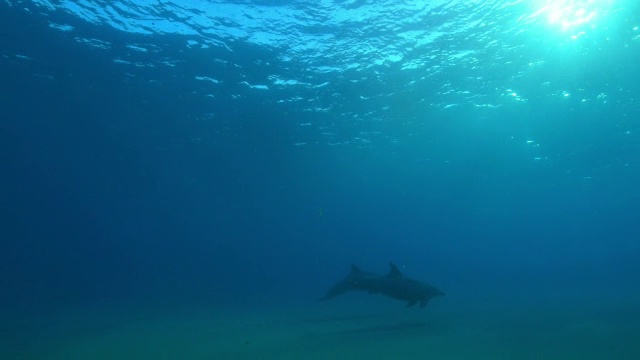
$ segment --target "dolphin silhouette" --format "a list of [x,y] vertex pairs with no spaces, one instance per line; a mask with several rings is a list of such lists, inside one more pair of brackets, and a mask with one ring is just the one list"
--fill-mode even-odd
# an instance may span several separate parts
[[423,308],[429,300],[435,297],[445,295],[442,291],[429,284],[403,276],[396,265],[390,262],[390,272],[385,275],[379,275],[375,273],[365,272],[353,264],[350,273],[343,279],[332,286],[321,300],[327,300],[343,294],[350,291],[367,291],[371,294],[379,293],[395,299],[407,301],[407,307],[412,306],[419,302],[419,307]]

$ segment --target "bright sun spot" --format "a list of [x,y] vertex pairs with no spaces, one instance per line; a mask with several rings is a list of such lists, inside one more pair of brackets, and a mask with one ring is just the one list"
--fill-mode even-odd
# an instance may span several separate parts
[[531,17],[538,18],[546,18],[547,23],[553,27],[557,27],[564,31],[574,29],[586,24],[593,24],[594,20],[599,16],[599,12],[612,2],[609,0],[547,0],[545,1],[539,1],[537,9]]

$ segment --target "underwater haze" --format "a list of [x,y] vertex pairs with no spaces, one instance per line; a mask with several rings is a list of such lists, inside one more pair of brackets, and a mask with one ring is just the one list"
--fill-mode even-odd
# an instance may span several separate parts
[[[640,358],[640,39],[640,3],[633,0],[519,0],[515,1],[323,0],[0,0],[0,359],[636,359]],[[430,293],[418,306],[406,307],[417,300],[405,286]],[[352,263],[367,285],[349,283]]]

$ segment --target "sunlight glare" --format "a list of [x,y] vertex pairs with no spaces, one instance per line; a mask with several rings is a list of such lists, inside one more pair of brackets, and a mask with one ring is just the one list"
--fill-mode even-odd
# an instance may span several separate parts
[[584,1],[566,0],[562,1],[547,1],[547,20],[550,25],[560,26],[562,30],[567,30],[591,22],[597,15],[594,4],[595,0]]
[[541,0],[537,2],[536,11],[530,16],[533,18],[545,19],[547,24],[551,27],[566,31],[574,30],[588,24],[595,28],[595,20],[606,14],[613,2],[612,0]]

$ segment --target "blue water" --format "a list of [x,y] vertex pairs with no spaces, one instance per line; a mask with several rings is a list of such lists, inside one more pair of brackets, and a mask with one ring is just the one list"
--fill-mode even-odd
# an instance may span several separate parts
[[[634,1],[234,1],[175,0],[107,1],[0,0],[0,319],[6,338],[0,342],[2,359],[140,358],[274,358],[349,358],[368,350],[390,357],[475,358],[637,358],[640,260],[640,4]],[[316,301],[355,264],[378,273],[386,272],[391,260],[407,275],[435,285],[448,294],[423,309],[404,309],[404,303],[364,294],[349,294],[326,304]],[[150,318],[206,319],[216,312],[228,314],[227,323],[257,334],[266,321],[269,331],[314,336],[256,343],[231,334],[220,349],[213,345],[220,334],[204,335],[211,324],[181,325],[180,335],[199,330],[198,336],[172,342],[164,335],[136,332],[143,341],[104,337],[130,328],[132,319],[144,323]],[[281,327],[275,314],[286,314],[294,320]],[[510,338],[514,328],[528,329],[526,337]],[[97,341],[115,352],[91,352]],[[406,338],[424,347],[411,353]],[[478,335],[486,336],[484,343],[463,342]],[[158,322],[148,322],[145,329],[158,329]],[[201,343],[212,347],[191,353]],[[170,353],[157,347],[171,342]]]

